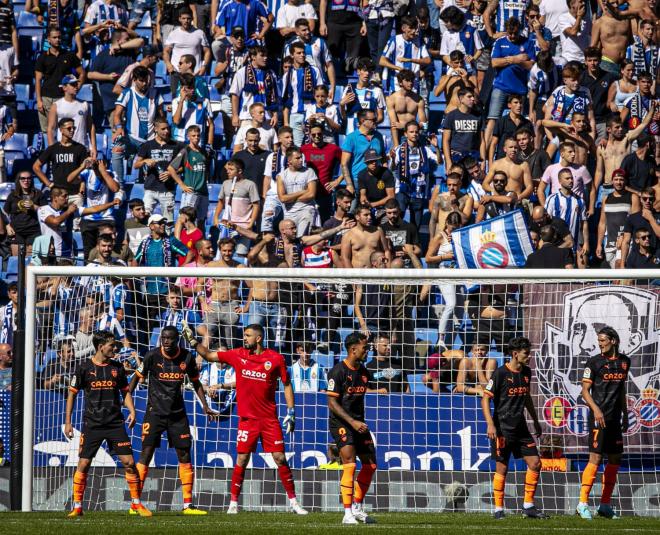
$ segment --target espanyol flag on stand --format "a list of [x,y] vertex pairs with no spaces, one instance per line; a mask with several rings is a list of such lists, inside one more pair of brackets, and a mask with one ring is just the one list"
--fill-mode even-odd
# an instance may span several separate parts
[[454,252],[459,268],[476,269],[519,268],[524,266],[528,255],[532,253],[533,249],[527,225],[521,208],[482,222],[455,230],[452,234],[452,243]]

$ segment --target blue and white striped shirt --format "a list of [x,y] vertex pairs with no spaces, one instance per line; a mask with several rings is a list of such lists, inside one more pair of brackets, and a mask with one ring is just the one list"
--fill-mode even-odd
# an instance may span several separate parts
[[[415,88],[417,89],[419,84],[419,73],[422,66],[417,63],[409,62],[398,62],[399,58],[413,59],[417,60],[430,57],[427,49],[425,45],[418,46],[414,41],[406,41],[401,34],[391,38],[383,51],[382,56],[386,58],[395,65],[412,71],[416,76]],[[388,88],[389,92],[397,91],[400,88],[394,72],[390,72],[389,69],[384,69],[383,74],[384,87]]]
[[[193,101],[184,101],[181,119],[179,123],[173,123],[172,136],[174,140],[181,142],[186,142],[186,132],[187,128],[193,125],[199,126],[201,130],[201,142],[205,143],[207,138],[208,124],[209,119],[212,119],[210,101],[206,98]],[[178,108],[181,98],[175,98],[172,103],[173,114]]]
[[[570,196],[566,196],[560,191],[550,195],[547,199],[545,205],[546,210],[550,216],[561,218],[567,225],[574,240],[574,248],[577,248],[579,238],[582,227],[582,223],[587,217],[585,204],[583,200],[571,192]],[[583,238],[588,239],[585,235]]]
[[126,133],[139,142],[143,142],[153,138],[155,134],[154,129],[154,122],[158,108],[162,105],[163,101],[162,97],[153,87],[144,95],[139,94],[133,87],[125,89],[117,99],[116,104],[122,106],[125,110],[125,115]]
[[314,66],[310,65],[312,78],[311,83],[311,90],[307,98],[304,96],[305,70],[306,67],[294,68],[293,65],[285,75],[283,81],[283,100],[284,107],[290,108],[290,113],[304,113],[306,104],[313,102],[313,96],[314,88],[324,83],[323,77],[320,70]]
[[506,32],[506,22],[509,18],[514,17],[518,19],[521,23],[521,28],[526,26],[525,22],[526,18],[525,10],[528,2],[525,0],[499,0],[499,2],[496,13],[496,32]]

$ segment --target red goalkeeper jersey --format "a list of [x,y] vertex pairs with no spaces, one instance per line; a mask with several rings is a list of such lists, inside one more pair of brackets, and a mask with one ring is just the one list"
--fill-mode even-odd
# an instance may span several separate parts
[[277,413],[275,401],[275,393],[278,387],[278,378],[285,384],[290,380],[284,357],[280,354],[267,348],[260,354],[251,354],[248,349],[242,348],[223,352],[217,352],[218,359],[234,368],[236,373],[236,393],[239,417],[252,419],[269,418],[277,418]]

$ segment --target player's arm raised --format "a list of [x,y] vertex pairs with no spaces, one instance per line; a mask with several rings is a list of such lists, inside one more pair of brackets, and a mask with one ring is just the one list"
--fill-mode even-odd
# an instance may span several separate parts
[[219,362],[220,360],[219,356],[220,352],[210,350],[209,348],[199,342],[194,335],[193,331],[185,320],[182,323],[182,335],[188,344],[205,360],[209,362]]

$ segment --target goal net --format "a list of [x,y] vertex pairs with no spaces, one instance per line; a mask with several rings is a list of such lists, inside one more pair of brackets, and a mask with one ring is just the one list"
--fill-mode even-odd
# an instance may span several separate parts
[[[241,347],[243,328],[257,322],[266,328],[265,345],[285,355],[296,394],[296,431],[284,440],[301,505],[313,511],[341,511],[337,453],[328,429],[326,373],[347,355],[342,341],[354,330],[370,333],[369,367],[373,376],[366,399],[366,420],[376,445],[378,470],[365,504],[372,511],[489,512],[492,508],[492,476],[494,468],[481,407],[481,392],[494,368],[505,363],[508,340],[521,335],[531,339],[532,394],[543,431],[538,443],[543,465],[536,503],[550,514],[574,513],[579,497],[581,472],[587,460],[587,407],[581,396],[581,374],[588,357],[599,353],[596,332],[606,324],[615,328],[621,336],[621,350],[633,360],[626,389],[630,427],[624,436],[625,454],[612,504],[625,514],[658,515],[660,448],[660,374],[657,272],[569,271],[518,271],[187,268],[116,268],[29,267],[27,277],[27,302],[25,440],[23,470],[23,508],[30,510],[63,510],[71,506],[72,478],[78,459],[84,395],[78,395],[73,417],[74,437],[70,439],[63,433],[67,388],[76,365],[94,354],[90,335],[99,328],[113,331],[117,340],[117,357],[131,375],[148,349],[158,346],[160,329],[187,321],[210,348]],[[195,471],[194,500],[199,507],[219,511],[229,505],[229,487],[236,454],[237,426],[233,370],[199,360],[210,406],[221,414],[219,422],[208,422],[189,384],[183,392],[193,438],[192,459]],[[118,459],[104,445],[93,461],[83,506],[90,510],[121,510],[130,507],[130,497]],[[272,459],[259,447],[250,460],[240,504],[244,510],[283,511],[288,503]],[[164,438],[155,454],[143,492],[143,502],[154,510],[177,510],[183,507],[177,457]],[[521,508],[525,463],[512,459],[506,489],[506,509]],[[147,402],[147,385],[142,385],[134,392],[138,424],[129,432],[136,460],[141,450],[141,425]],[[282,390],[277,394],[280,418],[286,414]],[[600,475],[592,492],[592,501],[600,497]]]

